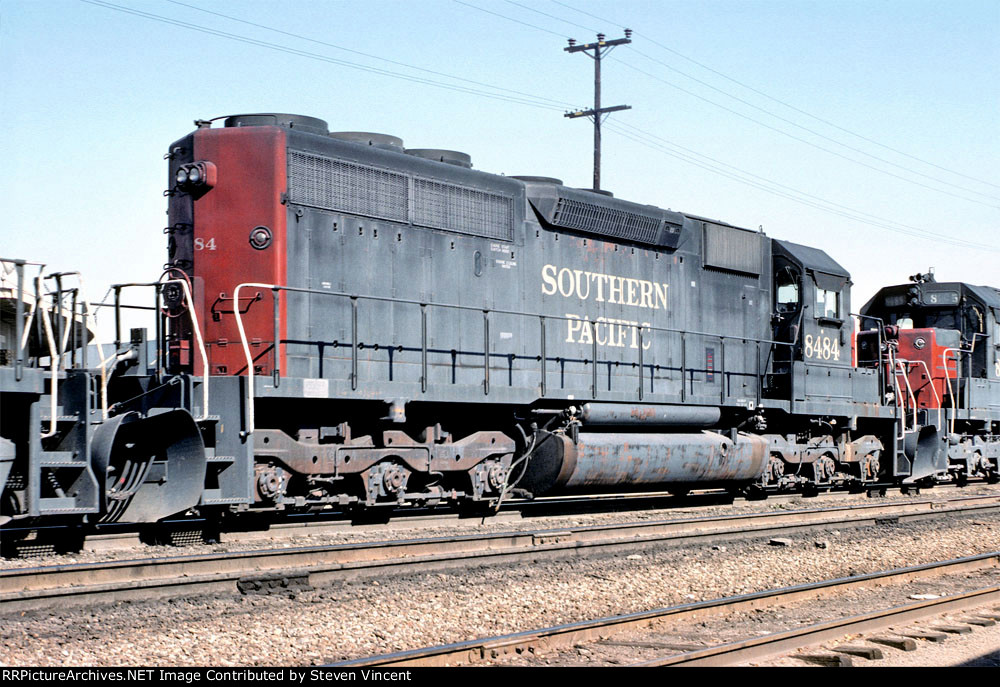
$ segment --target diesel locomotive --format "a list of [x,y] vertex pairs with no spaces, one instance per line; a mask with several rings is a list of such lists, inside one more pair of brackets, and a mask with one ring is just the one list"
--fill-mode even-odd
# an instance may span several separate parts
[[[22,277],[5,293],[0,468],[4,522],[43,518],[146,523],[195,509],[204,514],[448,504],[495,504],[507,497],[615,489],[725,488],[744,493],[961,481],[976,476],[996,481],[1000,456],[1000,289],[917,277],[911,284],[884,288],[856,314],[852,312],[849,273],[825,252],[716,220],[628,201],[537,176],[507,177],[474,170],[468,155],[443,149],[407,149],[396,136],[329,130],[325,121],[297,115],[253,114],[203,122],[168,149],[168,261],[159,279],[113,287],[117,337],[110,352],[86,359],[87,306],[24,277],[25,262],[7,262]],[[140,299],[152,317],[151,327],[122,332],[122,313]]]

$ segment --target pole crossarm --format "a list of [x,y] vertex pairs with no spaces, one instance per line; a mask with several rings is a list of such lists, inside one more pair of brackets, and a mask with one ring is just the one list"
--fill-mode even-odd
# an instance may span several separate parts
[[618,111],[631,109],[631,106],[625,105],[619,105],[621,106],[606,107],[599,110],[590,109],[565,113],[564,116],[568,118],[589,117],[595,116],[597,114],[603,114]]
[[622,38],[609,41],[599,40],[598,42],[581,45],[571,45],[563,49],[569,53],[593,50],[595,51],[600,50],[605,53],[605,48],[609,49],[618,45],[627,44],[632,42],[630,38]]

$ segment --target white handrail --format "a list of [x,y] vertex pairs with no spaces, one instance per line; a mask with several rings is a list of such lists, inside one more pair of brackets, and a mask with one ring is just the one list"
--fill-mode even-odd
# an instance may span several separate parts
[[180,284],[183,290],[189,306],[188,311],[190,315],[199,349],[202,361],[203,373],[203,401],[202,416],[196,420],[203,421],[207,419],[209,415],[209,369],[206,349],[197,316],[190,288],[187,280],[177,279],[170,279],[159,283],[165,284],[174,283]]
[[896,437],[897,441],[904,441],[906,432],[905,423],[906,409],[904,403],[904,399],[901,394],[898,383],[896,367],[897,363],[891,346],[888,351],[889,364],[891,368],[892,372],[891,382],[894,396],[895,407],[897,410],[902,407],[903,412],[899,419],[899,433]]
[[[39,279],[46,266],[43,264],[39,264],[39,271],[38,275],[35,279],[35,297],[32,302],[30,310],[22,331],[22,337],[19,350],[23,351],[27,344],[36,312],[41,300]],[[19,298],[22,296],[19,293]]]
[[[239,293],[241,288],[248,287],[274,289],[281,288],[277,285],[260,283],[241,283],[235,287],[233,296],[234,304],[234,312],[242,345],[247,362],[247,428],[243,436],[249,437],[254,432],[254,366],[239,307]],[[277,355],[279,342],[275,340],[274,345],[275,355]]]
[[26,320],[22,332],[22,338],[20,342],[20,350],[24,350],[30,337],[31,327],[33,323],[36,310],[38,303],[38,296],[33,300]]
[[59,356],[56,355],[56,348],[53,336],[51,322],[47,312],[43,307],[39,314],[43,323],[50,353],[50,369],[51,373],[50,394],[51,405],[49,431],[40,435],[40,438],[47,438],[56,435],[58,399],[57,401],[58,390]]
[[[194,305],[190,287],[186,280],[178,279],[172,279],[147,284],[124,284],[118,286],[155,286],[173,283],[180,284],[189,305],[188,309],[192,322],[202,361],[203,371],[203,381],[202,386],[203,404],[201,417],[195,419],[202,422],[209,417],[209,399],[208,366],[207,353]],[[102,410],[105,421],[108,416],[108,412],[106,400],[107,396],[107,382],[106,365],[113,358],[119,358],[124,359],[127,353],[120,354],[114,350],[111,355],[101,361],[102,391]]]
[[909,381],[906,365],[910,362],[903,359],[897,359],[895,362],[898,369],[895,376],[899,376],[900,371],[901,369],[906,388],[913,406],[913,426],[915,431],[917,424],[917,408],[916,399]]
[[[80,321],[83,328],[83,347],[88,346],[87,336],[89,331],[88,326],[88,322],[93,316],[86,294],[83,275],[78,271],[58,273],[60,277],[65,276],[77,276],[78,285],[77,289],[82,303],[84,307],[84,314]],[[76,313],[71,311],[69,318],[69,325],[65,327],[59,349],[60,357],[66,352],[66,344],[70,334],[71,328],[75,326],[75,321]],[[64,309],[62,303],[55,304],[61,313]]]
[[[947,360],[949,352],[959,354],[963,352],[960,348],[945,348],[942,352],[942,364],[944,368],[945,375],[952,411],[950,421],[949,432],[954,434],[955,417],[957,414],[957,408],[954,394],[951,383],[951,378],[949,373]],[[956,365],[956,378],[958,377],[960,364],[960,357],[956,355],[955,359]]]
[[113,359],[125,359],[127,353],[118,354],[118,351],[113,349],[110,355],[102,359],[100,364],[101,370],[101,399],[102,417],[104,421],[108,420],[107,391],[108,378],[107,377],[107,363]]
[[941,428],[942,422],[942,402],[939,394],[938,394],[933,382],[929,369],[926,362],[922,360],[918,360],[916,361],[909,361],[915,364],[919,364],[924,368],[930,387],[935,399],[938,412],[938,421],[937,426]]

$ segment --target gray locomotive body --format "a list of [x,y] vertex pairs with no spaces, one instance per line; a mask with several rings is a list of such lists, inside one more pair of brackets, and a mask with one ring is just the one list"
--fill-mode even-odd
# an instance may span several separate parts
[[[202,295],[208,369],[226,374],[209,377],[220,389],[244,376],[245,409],[225,425],[242,427],[241,443],[228,448],[256,471],[241,499],[260,507],[421,502],[449,499],[495,500],[514,487],[536,494],[568,489],[663,487],[682,492],[696,486],[873,482],[878,476],[878,455],[891,440],[893,412],[880,407],[876,372],[852,367],[849,274],[821,250],[769,239],[764,233],[565,186],[544,177],[506,177],[473,170],[467,155],[438,150],[405,151],[398,139],[371,134],[326,134],[318,119],[298,128],[292,115],[231,117],[222,129],[200,130],[178,143],[170,174],[201,159],[217,166],[218,179],[211,190],[181,191],[172,196],[172,217],[192,217],[190,261],[174,260]],[[244,194],[273,197],[272,224],[248,216],[242,226],[205,202],[221,191],[230,206]],[[280,185],[262,187],[228,158],[228,146],[263,147]],[[204,248],[238,246],[246,255],[222,259]],[[247,264],[281,263],[267,275],[246,276]],[[255,246],[251,230],[266,229],[271,240]],[[261,143],[247,139],[259,127]],[[240,307],[215,307],[229,299]]]
[[[953,304],[977,329],[924,326],[962,366],[944,364],[924,390],[919,330],[902,333],[882,315],[899,286],[868,306],[857,364],[848,272],[825,252],[715,220],[635,203],[539,177],[507,177],[473,170],[468,155],[442,150],[406,150],[395,137],[354,132],[330,134],[321,119],[281,114],[233,116],[220,128],[205,122],[169,147],[168,264],[158,281],[115,287],[115,350],[95,367],[70,355],[65,337],[53,358],[27,344],[26,326],[42,341],[41,321],[59,321],[60,295],[49,309],[36,281],[34,321],[19,306],[1,311],[18,344],[0,367],[5,419],[0,428],[3,521],[65,517],[150,523],[177,512],[301,510],[450,503],[496,504],[507,496],[579,491],[721,487],[744,493],[930,483],[978,475],[995,480],[1000,446],[1000,333],[994,297]],[[153,327],[121,335],[122,294],[137,288],[152,294]],[[916,299],[913,313],[939,306]],[[15,299],[30,299],[22,282]]]

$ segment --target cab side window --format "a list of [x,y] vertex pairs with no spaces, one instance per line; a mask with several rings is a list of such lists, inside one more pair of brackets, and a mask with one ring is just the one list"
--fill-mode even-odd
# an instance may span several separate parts
[[814,317],[819,318],[823,317],[828,318],[840,319],[840,295],[838,291],[824,289],[817,287],[816,292],[816,301],[814,313]]
[[778,312],[785,313],[795,312],[799,308],[800,298],[798,279],[797,275],[788,268],[786,268],[779,273],[776,282],[776,308]]

